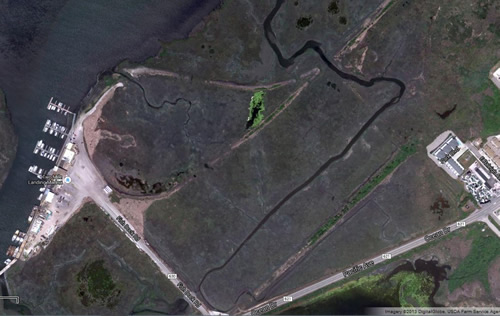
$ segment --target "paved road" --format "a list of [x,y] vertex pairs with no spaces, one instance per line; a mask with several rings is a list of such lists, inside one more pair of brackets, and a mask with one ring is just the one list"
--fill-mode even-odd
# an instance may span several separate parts
[[[72,183],[78,190],[83,195],[91,197],[102,209],[114,219],[120,215],[133,230],[133,227],[110,200],[103,190],[107,184],[89,157],[84,144],[82,122],[92,111],[86,115],[79,118],[75,125],[74,131],[77,136],[75,141],[80,151],[76,158],[74,166],[70,170],[69,175],[72,179]],[[490,214],[497,220],[493,212],[500,208],[500,197],[490,203],[477,210],[464,220],[465,225],[480,221],[485,222],[495,234],[500,237],[500,231],[487,219]],[[291,293],[285,295],[291,297],[295,300],[341,280],[345,278],[344,273],[341,272],[324,279]],[[136,242],[127,234],[140,250],[147,254],[159,268],[162,273],[166,275],[175,273],[156,254],[144,240]],[[392,257],[400,255],[412,250],[428,242],[425,237],[421,237],[395,248],[389,252]],[[273,304],[273,308],[286,304],[282,296],[267,301],[256,306],[251,310],[254,310],[270,303]],[[376,265],[388,259],[380,255],[363,261]],[[216,311],[211,311],[202,304],[197,309],[204,315],[210,315],[222,314]],[[457,223],[445,227],[440,231],[445,234],[461,228]],[[179,279],[174,279],[170,281],[177,286],[180,281]],[[191,291],[187,290],[193,298],[199,301]]]
[[[84,143],[83,134],[83,128],[82,124],[85,118],[93,112],[93,110],[78,119],[72,132],[76,134],[75,142],[78,146],[79,152],[75,159],[74,166],[67,172],[72,180],[71,184],[75,186],[79,195],[82,195],[77,198],[89,197],[106,213],[110,215],[114,221],[119,215],[124,219],[127,224],[135,231],[134,227],[127,221],[125,217],[110,200],[108,196],[103,190],[107,184],[89,157]],[[167,275],[175,273],[157,255],[143,239],[137,242],[131,238],[129,234],[124,232],[129,238],[142,251],[149,256],[158,267],[163,274]],[[219,315],[220,313],[215,311],[211,311],[204,306],[196,297],[193,292],[186,289],[184,292],[188,302],[198,301],[201,305],[197,308],[195,303],[191,305],[196,308],[204,315]],[[186,284],[177,278],[169,280],[177,287],[180,282]]]
[[[285,296],[290,297],[295,300],[339,281],[345,278],[343,272],[341,272],[336,274],[305,287],[291,293],[279,296],[262,303],[252,308],[252,311],[263,307],[271,305],[273,309],[288,303],[283,300]],[[488,220],[488,216],[490,215],[499,222],[500,222],[493,213],[495,210],[500,209],[500,198],[496,198],[489,203],[483,206],[479,209],[475,211],[463,221],[467,225],[476,222],[485,222],[494,233],[500,238],[500,230]],[[403,254],[427,243],[425,236],[423,236],[393,249],[393,250],[387,252],[393,257]],[[374,266],[375,265],[389,259],[383,259],[381,255],[367,259],[361,264],[372,261]],[[457,223],[455,223],[442,228],[441,233],[443,230],[451,232],[461,228]],[[250,314],[251,311],[246,311],[246,314]]]

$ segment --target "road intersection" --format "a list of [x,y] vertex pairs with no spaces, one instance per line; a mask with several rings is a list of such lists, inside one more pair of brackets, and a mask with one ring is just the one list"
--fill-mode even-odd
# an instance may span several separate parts
[[[495,198],[489,203],[482,206],[460,222],[451,224],[433,234],[422,236],[395,248],[382,255],[367,259],[360,264],[356,264],[352,268],[328,277],[306,286],[291,293],[285,294],[260,303],[251,309],[241,312],[247,314],[260,314],[271,310],[312,293],[318,290],[347,278],[351,275],[366,268],[380,263],[408,252],[433,240],[475,222],[484,222],[500,239],[500,230],[488,220],[489,215],[500,225],[500,219],[493,213],[500,208],[500,198]],[[78,194],[77,199],[82,200],[89,196],[114,222],[119,217],[123,218],[124,222],[122,226],[126,224],[133,230],[135,230],[133,226],[113,203],[103,189],[108,185],[92,161],[87,151],[84,138],[83,123],[100,105],[100,101],[98,101],[92,110],[80,116],[73,127],[74,141],[79,149],[74,165],[68,170],[68,175],[71,179],[71,185],[77,189]],[[189,290],[173,271],[156,253],[143,238],[136,242],[126,230],[122,229],[132,242],[134,242],[137,248],[149,256],[167,278],[184,293],[188,301],[204,315],[219,315],[224,314],[209,309]],[[105,92],[99,100],[104,100],[106,95],[123,86],[119,82]],[[122,228],[118,222],[117,227]]]
[[[71,179],[71,185],[75,187],[81,196],[77,197],[82,200],[86,197],[91,198],[105,213],[109,215],[114,222],[120,216],[125,221],[123,225],[117,224],[118,228],[122,226],[128,224],[131,229],[136,231],[132,225],[113,203],[103,189],[107,186],[107,183],[93,163],[88,154],[85,144],[83,129],[83,123],[85,119],[94,112],[100,102],[98,101],[92,110],[78,118],[72,130],[75,136],[74,141],[79,150],[73,166],[68,171],[68,175]],[[155,252],[143,238],[136,242],[129,233],[124,229],[122,229],[127,236],[136,246],[141,251],[148,255],[151,259],[158,267],[161,272],[187,297],[187,301],[195,308],[204,315],[220,315],[221,313],[209,310],[185,285],[172,270]],[[115,88],[120,88],[122,84],[118,83],[107,91],[101,98],[101,100],[105,97],[107,93],[111,93]]]

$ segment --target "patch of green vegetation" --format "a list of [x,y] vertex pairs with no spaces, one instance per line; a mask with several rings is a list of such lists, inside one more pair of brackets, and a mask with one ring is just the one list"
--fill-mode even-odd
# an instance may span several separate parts
[[473,13],[481,19],[486,19],[489,9],[489,1],[487,0],[482,0],[478,2],[476,7],[473,11]]
[[451,41],[457,44],[463,43],[464,41],[472,36],[472,27],[466,24],[462,16],[453,16],[449,18],[449,22],[446,26],[447,32]]
[[117,77],[113,76],[106,76],[103,80],[106,87],[110,87],[118,82],[120,80]]
[[340,11],[338,3],[338,0],[332,0],[328,7],[328,12],[331,14],[338,14]]
[[493,96],[487,95],[483,95],[483,101],[481,107],[481,115],[483,123],[483,128],[481,132],[481,137],[485,138],[485,137],[496,134],[500,133],[500,91],[492,82],[490,85],[493,92]]
[[430,297],[434,288],[434,282],[432,276],[425,272],[418,273],[407,271],[402,271],[391,277],[391,279],[397,282],[399,289],[399,302],[401,307],[427,307],[431,306]]
[[253,128],[257,126],[263,121],[264,117],[263,113],[265,109],[264,102],[264,98],[265,94],[264,91],[259,91],[255,92],[251,99],[250,105],[249,108],[249,115],[247,121],[247,128]]
[[[380,265],[375,265],[357,274],[357,279],[342,279],[341,281],[331,284],[312,293],[300,298],[292,303],[283,305],[278,308],[271,311],[272,314],[287,314],[288,311],[295,307],[307,305],[328,299],[343,290],[346,290],[350,287],[358,286],[370,288],[370,280],[376,283],[382,281],[382,275],[378,274],[372,274],[375,270],[380,268]],[[486,232],[492,233],[485,224],[481,222],[477,222],[467,226],[465,229],[456,230],[440,238],[431,241],[419,247],[413,249],[403,254],[394,257],[384,262],[385,266],[401,260],[409,259],[420,253],[438,245],[440,243],[451,239],[458,236],[464,236],[466,232],[468,236],[475,236],[479,234],[484,234],[481,230],[486,229]],[[390,279],[397,282],[402,280],[405,276],[399,273],[405,273],[408,271],[402,271],[394,275]],[[418,293],[418,291],[408,291],[409,287],[405,293]],[[405,281],[412,284],[411,278]],[[396,288],[400,285],[394,285],[390,289]],[[426,291],[428,288],[423,288],[421,293]]]
[[114,190],[110,195],[110,200],[112,203],[116,203],[116,204],[120,203],[121,198],[118,195]]
[[449,290],[451,294],[456,289],[467,283],[478,280],[482,283],[488,293],[490,290],[490,285],[488,281],[488,269],[490,265],[500,254],[500,240],[492,231],[488,229],[483,232],[480,230],[470,230],[467,235],[467,239],[473,239],[471,249],[467,257],[463,260],[449,277]]
[[488,29],[491,33],[495,34],[495,36],[500,37],[500,25],[495,23],[491,23],[493,24],[489,24]]
[[473,193],[467,192],[466,196],[463,198],[461,200],[458,205],[459,208],[464,207],[470,200],[477,208],[478,206],[477,201],[475,199],[472,194]]
[[388,11],[391,6],[392,8],[392,4],[393,5],[395,1],[393,0],[382,10],[381,15]]
[[305,16],[299,18],[296,23],[296,27],[301,30],[305,29],[306,28],[312,24],[313,22],[312,16]]
[[78,294],[84,306],[90,306],[96,304],[101,304],[110,308],[117,304],[119,296],[121,292],[117,287],[108,269],[104,267],[104,260],[97,260],[89,264],[86,264],[83,268],[77,275],[77,280],[80,284],[78,290]]
[[351,209],[365,197],[379,184],[403,162],[417,151],[417,145],[414,141],[402,146],[402,147],[393,159],[389,163],[385,165],[383,169],[370,179],[355,193],[338,214],[329,219],[310,239],[308,244],[312,245],[318,241],[320,237],[326,233],[333,226]]
[[[370,305],[398,307],[428,307],[431,305],[430,298],[434,288],[434,284],[432,276],[425,272],[400,271],[388,279],[383,273],[363,276],[358,279],[349,281],[340,286],[321,292],[314,296],[309,296],[305,299],[300,299],[295,303],[272,311],[273,314],[349,314],[362,312],[365,306],[360,304]],[[354,303],[359,303],[358,307],[350,306]]]

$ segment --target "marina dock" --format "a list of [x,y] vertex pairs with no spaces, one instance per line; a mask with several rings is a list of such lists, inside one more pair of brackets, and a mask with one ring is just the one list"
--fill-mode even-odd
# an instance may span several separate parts
[[34,175],[38,177],[36,178],[42,179],[43,177],[47,175],[48,171],[47,171],[43,169],[38,167],[37,165],[33,165],[28,168],[28,171]]
[[67,114],[71,114],[74,115],[74,113],[69,110],[69,106],[66,105],[52,97],[51,98],[47,106],[47,109],[53,111],[57,111],[55,112],[62,113],[65,117]]
[[47,120],[43,129],[43,132],[47,133],[48,132],[49,134],[62,139],[67,136],[68,136],[67,132],[66,127],[59,124],[55,122],[51,122],[51,120]]
[[59,156],[59,151],[54,148],[47,145],[42,141],[44,140],[39,140],[37,143],[33,152],[34,154],[38,154],[42,157],[43,157],[52,161],[56,161],[56,160]]
[[[36,144],[33,153],[54,162],[54,168],[49,171],[41,168],[36,165],[31,165],[27,170],[41,180],[48,175],[53,176],[58,169],[65,170],[59,167],[59,163],[70,164],[76,152],[73,143],[68,143],[70,140],[68,136],[75,122],[76,114],[70,111],[68,106],[52,97],[47,106],[47,110],[59,112],[66,117],[69,113],[72,117],[72,123],[69,128],[47,119],[43,127],[43,132],[61,139],[66,139],[61,150],[55,148],[45,144],[43,140],[39,140]],[[26,233],[16,230],[12,237],[11,244],[8,248],[6,254],[9,258],[4,263],[6,266],[0,271],[0,275],[6,271],[19,259],[23,260],[28,255],[23,253],[27,242],[34,239],[44,224],[52,215],[52,211],[46,208],[46,204],[53,200],[56,195],[52,191],[53,185],[44,184],[40,189],[41,194],[38,198],[40,205],[35,205],[32,210],[28,218],[29,227]],[[46,239],[48,236],[41,236]],[[53,233],[52,229],[49,234]]]

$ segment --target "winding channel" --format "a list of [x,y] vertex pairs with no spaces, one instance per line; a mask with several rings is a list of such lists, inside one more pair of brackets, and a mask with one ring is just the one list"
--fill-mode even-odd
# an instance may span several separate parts
[[276,42],[276,37],[271,25],[274,18],[281,7],[285,0],[277,0],[275,7],[266,18],[263,25],[266,39],[273,50],[281,66],[285,68],[292,66],[297,58],[310,49],[316,52],[325,65],[326,65],[340,77],[345,80],[349,80],[364,87],[371,87],[378,82],[387,82],[396,84],[399,88],[398,94],[392,98],[379,109],[368,119],[340,153],[331,157],[313,174],[301,184],[294,189],[275,205],[232,253],[230,257],[220,266],[208,270],[198,285],[199,294],[203,296],[204,300],[209,304],[201,288],[204,282],[209,275],[224,268],[239,252],[243,247],[272,216],[289,200],[306,187],[334,162],[344,157],[375,120],[384,112],[393,105],[398,103],[405,92],[406,86],[401,80],[382,76],[373,78],[367,81],[360,78],[354,75],[346,73],[337,68],[326,56],[321,48],[321,43],[311,40],[308,41],[289,58],[285,58],[282,53]]
[[[378,82],[387,82],[396,84],[399,88],[398,94],[392,98],[379,109],[368,119],[340,153],[331,157],[324,163],[320,166],[316,172],[289,193],[272,208],[266,215],[233,252],[229,258],[220,266],[208,270],[198,285],[198,290],[206,302],[210,305],[201,288],[204,282],[209,275],[226,267],[229,263],[239,252],[243,247],[272,216],[289,200],[306,187],[334,162],[344,157],[364,133],[379,116],[393,105],[398,103],[403,95],[406,89],[404,82],[399,79],[381,76],[373,78],[367,81],[360,78],[354,75],[346,73],[337,68],[326,56],[321,48],[321,43],[311,40],[308,41],[289,58],[285,58],[276,42],[276,36],[272,29],[272,21],[283,4],[286,0],[277,0],[275,7],[266,18],[263,25],[266,39],[273,50],[281,66],[285,68],[292,66],[297,58],[310,49],[316,52],[325,65],[326,65],[341,78],[355,83],[364,87],[371,87]],[[247,294],[251,294],[249,290]],[[240,298],[241,294],[236,301]]]

